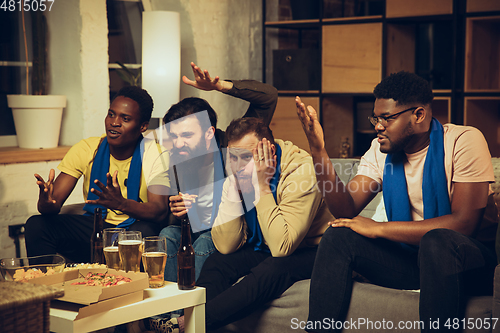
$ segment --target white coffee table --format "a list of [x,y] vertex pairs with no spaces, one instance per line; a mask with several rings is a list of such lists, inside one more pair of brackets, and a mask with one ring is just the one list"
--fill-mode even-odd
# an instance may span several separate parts
[[183,291],[179,290],[176,283],[167,282],[165,286],[161,288],[148,288],[144,290],[144,300],[134,303],[116,308],[74,321],[78,312],[70,309],[53,308],[50,309],[50,331],[60,333],[70,333],[89,332],[103,329],[176,310],[184,309],[185,319],[185,328],[187,333],[205,333],[205,307],[206,297],[204,288],[197,287],[193,290]]

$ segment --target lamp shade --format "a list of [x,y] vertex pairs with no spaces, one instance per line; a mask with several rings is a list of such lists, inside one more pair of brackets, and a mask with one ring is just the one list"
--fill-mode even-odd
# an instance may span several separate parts
[[142,62],[142,88],[148,91],[153,98],[154,106],[152,117],[162,118],[171,106],[179,101],[180,91],[180,16],[178,12],[160,11],[143,11]]

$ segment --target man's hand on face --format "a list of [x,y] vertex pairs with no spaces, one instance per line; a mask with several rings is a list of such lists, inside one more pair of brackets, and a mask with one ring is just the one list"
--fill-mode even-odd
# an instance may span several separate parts
[[55,169],[50,169],[48,181],[46,183],[44,180],[39,174],[33,174],[37,180],[36,184],[38,185],[40,191],[39,194],[39,203],[45,206],[51,206],[56,204],[56,200],[53,196],[55,173]]
[[[255,163],[255,174],[256,172],[258,186],[253,185],[255,189],[259,189],[259,191],[256,190],[261,196],[272,192],[270,186],[270,181],[274,174],[276,170],[277,163],[276,156],[274,152],[274,148],[272,144],[265,138],[259,141],[257,148],[252,149],[253,154],[253,158]],[[256,201],[257,199],[257,193],[256,195]]]
[[126,203],[126,199],[122,195],[117,176],[119,171],[115,171],[112,177],[110,173],[107,173],[107,183],[106,187],[103,183],[96,179],[94,182],[99,188],[101,191],[96,190],[92,187],[91,192],[97,195],[100,198],[96,200],[86,200],[86,203],[91,204],[96,204],[101,205],[109,209],[115,210],[124,211],[124,206]]

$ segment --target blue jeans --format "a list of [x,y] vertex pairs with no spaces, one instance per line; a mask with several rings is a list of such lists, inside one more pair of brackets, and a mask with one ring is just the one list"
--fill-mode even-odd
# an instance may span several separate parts
[[[180,246],[181,232],[181,227],[176,225],[171,225],[162,229],[159,236],[166,238],[167,246],[167,259],[164,278],[166,281],[177,282],[177,252]],[[191,239],[195,255],[195,278],[198,279],[203,265],[208,256],[215,251],[215,247],[213,243],[210,230],[196,233],[191,233]]]
[[[444,325],[448,318],[463,318],[465,314],[465,307],[468,297],[472,295],[491,294],[494,269],[496,265],[496,257],[493,251],[478,241],[457,232],[447,229],[435,229],[428,232],[422,237],[418,253],[412,253],[402,248],[400,244],[384,239],[372,239],[362,236],[347,228],[328,228],[324,234],[318,248],[311,279],[309,305],[309,322],[322,321],[325,317],[341,321],[345,320],[350,303],[352,288],[352,270],[356,271],[377,285],[398,289],[420,289],[420,319],[424,324],[422,332],[430,332],[429,321],[439,319],[440,328],[431,332],[448,331]],[[309,332],[334,332],[334,328],[319,328],[305,329]]]

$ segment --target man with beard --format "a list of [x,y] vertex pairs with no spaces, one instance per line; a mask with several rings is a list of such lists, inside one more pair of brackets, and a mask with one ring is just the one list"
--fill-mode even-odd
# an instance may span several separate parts
[[[26,224],[25,238],[28,256],[60,253],[70,261],[80,263],[90,262],[90,240],[93,229],[93,215],[95,206],[103,208],[104,228],[119,227],[141,231],[143,236],[153,236],[159,233],[168,214],[168,196],[159,194],[170,187],[168,175],[161,163],[149,165],[149,161],[159,161],[158,155],[160,147],[151,140],[143,139],[143,133],[147,130],[153,107],[153,100],[146,91],[138,87],[129,86],[121,89],[111,103],[105,119],[106,133],[99,137],[91,137],[80,141],[71,148],[57,167],[62,172],[55,178],[55,170],[50,170],[47,182],[40,175],[35,174],[39,191],[38,209],[41,214],[30,217]],[[83,185],[84,198],[86,198],[85,215],[58,214],[62,206],[73,190],[82,174],[84,178]]]
[[[192,231],[191,237],[195,254],[195,277],[198,278],[204,262],[209,255],[215,251],[211,236],[210,229],[216,217],[222,191],[222,184],[225,178],[224,161],[220,148],[227,147],[224,132],[217,128],[217,114],[207,101],[200,98],[191,97],[184,99],[170,108],[163,119],[169,136],[172,140],[170,173],[172,182],[172,190],[177,188],[184,194],[188,194],[196,198],[195,202],[184,200],[181,195],[174,195],[169,198],[172,216],[176,218],[171,225],[161,231],[160,235],[167,238],[167,262],[165,270],[165,280],[177,282],[177,253],[180,243],[180,228],[178,221],[187,215],[190,220]],[[195,79],[191,80],[184,76],[183,82],[196,88],[207,91],[218,91],[250,102],[249,108],[243,117],[254,117],[262,119],[268,126],[270,122],[277,103],[277,91],[273,86],[252,80],[220,80],[218,76],[212,78],[207,70],[202,70],[192,62],[191,64]],[[178,183],[174,183],[176,180],[173,165],[177,172]]]
[[[219,212],[212,229],[212,237],[217,250],[208,258],[203,267],[197,285],[206,288],[206,329],[210,331],[247,316],[259,307],[278,297],[295,282],[310,278],[318,244],[328,224],[333,218],[316,186],[314,167],[310,155],[288,141],[275,140],[270,129],[261,120],[253,118],[242,118],[232,121],[227,130],[229,164],[233,174],[224,183]],[[164,326],[162,332],[184,332],[184,317],[174,318]]]
[[[420,319],[424,326],[421,332],[430,332],[430,321],[439,321],[439,328],[432,331],[449,331],[447,325],[464,317],[467,299],[472,294],[491,293],[493,275],[496,259],[493,243],[481,242],[475,238],[488,200],[489,184],[495,181],[487,143],[480,131],[472,127],[448,124],[442,125],[432,116],[431,106],[433,94],[428,82],[414,74],[401,71],[382,80],[374,89],[375,101],[373,114],[369,119],[377,132],[377,137],[361,159],[357,174],[345,187],[340,183],[326,152],[322,129],[315,110],[310,106],[306,107],[297,96],[297,111],[310,145],[317,172],[320,189],[332,183],[339,185],[338,190],[323,193],[329,209],[338,219],[331,223],[319,246],[311,281],[307,332],[329,332],[335,330],[333,325],[315,325],[328,317],[342,323],[346,318],[352,290],[352,271],[357,272],[375,284],[396,289],[420,289]],[[380,223],[358,215],[382,187],[388,222]]]

